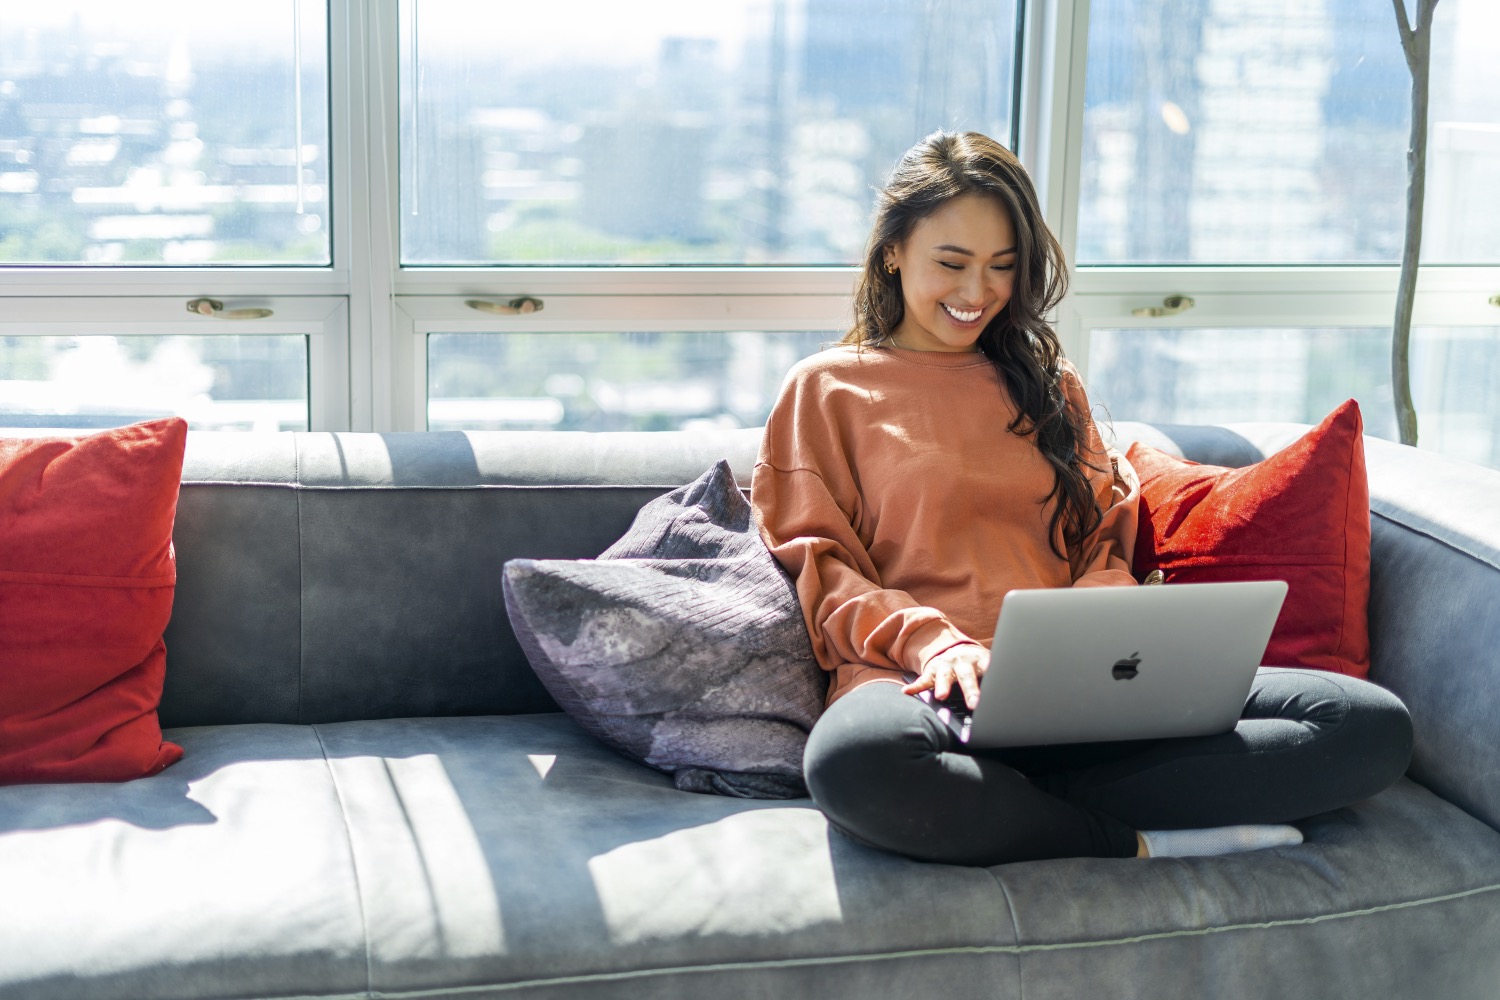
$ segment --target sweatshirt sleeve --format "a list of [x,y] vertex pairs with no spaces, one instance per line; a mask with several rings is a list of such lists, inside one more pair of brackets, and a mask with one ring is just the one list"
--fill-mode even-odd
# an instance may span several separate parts
[[1135,585],[1136,581],[1132,572],[1132,562],[1136,537],[1140,490],[1138,477],[1126,457],[1105,445],[1092,418],[1088,398],[1076,370],[1064,361],[1063,384],[1070,403],[1082,415],[1085,431],[1085,472],[1092,486],[1102,519],[1098,527],[1068,554],[1074,587]]
[[752,484],[752,501],[758,528],[768,548],[793,579],[816,657],[823,669],[833,671],[846,664],[862,664],[886,669],[920,671],[927,660],[952,646],[972,641],[935,608],[922,606],[906,592],[882,587],[874,564],[856,529],[860,503],[857,481],[846,449],[849,442],[818,404],[819,389],[790,382],[768,421]]

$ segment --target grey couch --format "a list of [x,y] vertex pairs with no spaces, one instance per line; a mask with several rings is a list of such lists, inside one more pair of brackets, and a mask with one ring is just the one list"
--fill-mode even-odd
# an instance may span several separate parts
[[[510,557],[592,557],[622,533],[641,504],[726,457],[743,478],[751,470],[757,434],[192,435],[175,535],[180,567],[161,720],[187,757],[158,776],[125,784],[0,787],[0,998],[571,997],[1319,998],[1495,999],[1500,980],[1500,475],[1370,440],[1374,527],[1373,676],[1408,701],[1418,734],[1411,774],[1379,797],[1304,822],[1304,845],[1209,860],[1066,860],[982,869],[921,864],[858,846],[832,831],[809,801],[745,801],[675,791],[670,778],[611,753],[561,715],[524,660],[505,618],[500,567]],[[1244,465],[1292,439],[1297,427],[1173,428],[1121,423],[1115,433],[1219,464]]]

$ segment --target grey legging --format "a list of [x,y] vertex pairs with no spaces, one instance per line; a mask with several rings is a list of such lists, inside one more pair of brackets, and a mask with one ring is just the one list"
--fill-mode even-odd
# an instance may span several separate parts
[[1231,733],[1206,737],[969,752],[927,704],[889,683],[869,683],[840,698],[814,726],[805,754],[806,779],[814,800],[840,830],[860,841],[921,860],[980,865],[1073,856],[1126,857],[1136,854],[1135,830],[1289,822],[1343,806],[1378,793],[1404,773],[1412,750],[1411,721],[1401,700],[1374,684],[1341,675],[1299,669],[1261,668],[1239,723]]

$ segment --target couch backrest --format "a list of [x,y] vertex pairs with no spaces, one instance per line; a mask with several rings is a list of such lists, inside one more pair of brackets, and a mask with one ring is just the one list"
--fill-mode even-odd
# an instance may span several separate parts
[[[760,432],[746,430],[714,433],[600,434],[500,432],[400,434],[191,434],[175,533],[179,578],[168,643],[168,671],[161,716],[167,726],[259,721],[308,723],[364,718],[555,711],[556,707],[531,671],[507,623],[500,570],[508,558],[592,558],[624,532],[641,505],[724,459],[747,486]],[[1373,514],[1372,677],[1405,699],[1417,724],[1413,777],[1500,828],[1500,584],[1500,473],[1367,438]],[[1119,423],[1112,430],[1119,447],[1137,439],[1202,462],[1233,467],[1254,462],[1295,439],[1306,427],[1268,423],[1203,427]]]
[[310,723],[375,718],[555,711],[556,706],[531,671],[507,622],[500,571],[508,559],[594,557],[622,534],[645,502],[696,477],[722,457],[748,486],[759,431],[663,433],[190,434],[174,536],[179,570],[173,614],[166,636],[169,665],[160,716],[165,726],[252,722]]

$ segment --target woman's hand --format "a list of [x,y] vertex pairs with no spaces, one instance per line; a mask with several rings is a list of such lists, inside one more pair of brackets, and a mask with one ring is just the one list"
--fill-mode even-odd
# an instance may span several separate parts
[[918,679],[902,688],[904,693],[912,695],[931,689],[935,701],[947,701],[956,683],[963,696],[964,701],[971,712],[977,705],[980,693],[979,681],[988,669],[990,658],[989,649],[976,643],[960,643],[929,659]]

